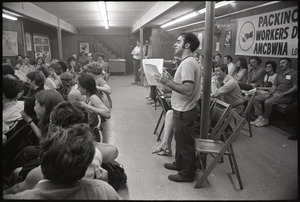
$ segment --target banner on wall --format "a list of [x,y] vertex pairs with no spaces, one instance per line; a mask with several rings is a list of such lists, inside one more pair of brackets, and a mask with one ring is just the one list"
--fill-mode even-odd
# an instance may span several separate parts
[[17,32],[9,31],[3,31],[2,45],[3,49],[3,56],[17,56],[18,54],[18,49],[17,36]]
[[46,63],[50,63],[51,59],[51,55],[50,44],[49,37],[47,36],[45,36],[34,34],[33,35],[34,48],[35,54],[35,59],[37,59],[39,57],[43,57],[45,62]]
[[298,58],[298,7],[296,6],[285,9],[270,12],[248,17],[238,19],[238,25],[236,41],[236,55],[243,55],[269,57],[279,57]]

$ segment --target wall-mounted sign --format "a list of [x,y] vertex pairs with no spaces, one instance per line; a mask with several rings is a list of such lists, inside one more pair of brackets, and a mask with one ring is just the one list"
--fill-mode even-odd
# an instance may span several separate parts
[[18,54],[18,49],[17,36],[17,32],[9,31],[3,31],[2,46],[3,52],[3,56],[17,56]]
[[270,12],[238,19],[238,27],[236,41],[236,55],[246,55],[253,56],[253,55],[265,57],[281,57],[298,58],[298,6],[288,8]]
[[226,47],[230,47],[231,45],[231,41],[232,31],[230,30],[226,30],[225,33],[225,37],[224,46]]
[[45,62],[46,63],[50,63],[51,59],[50,41],[48,36],[45,36],[34,34],[33,35],[34,48],[35,54],[35,59],[37,59],[39,57],[43,57]]

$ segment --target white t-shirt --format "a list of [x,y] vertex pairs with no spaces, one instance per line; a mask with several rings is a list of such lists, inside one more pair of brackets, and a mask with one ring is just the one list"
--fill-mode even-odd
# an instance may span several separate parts
[[201,89],[201,71],[199,65],[197,61],[194,57],[190,56],[190,57],[185,58],[181,63],[176,72],[174,76],[174,82],[182,84],[185,82],[193,82],[194,84],[194,88],[191,96],[187,96],[176,92],[177,91],[172,90],[171,102],[172,108],[175,110],[183,112],[188,111],[194,108],[196,105],[200,97]]

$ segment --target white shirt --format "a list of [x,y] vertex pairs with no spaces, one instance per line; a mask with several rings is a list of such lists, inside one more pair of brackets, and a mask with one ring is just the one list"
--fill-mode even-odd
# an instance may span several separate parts
[[233,76],[236,72],[236,68],[235,63],[234,65],[231,61],[228,65],[227,63],[228,69],[228,75]]

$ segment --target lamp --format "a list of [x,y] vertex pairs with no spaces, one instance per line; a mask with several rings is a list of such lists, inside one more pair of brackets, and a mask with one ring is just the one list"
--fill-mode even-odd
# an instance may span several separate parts
[[[178,22],[180,22],[184,20],[186,20],[198,15],[206,12],[206,8],[204,8],[200,10],[199,11],[188,14],[177,19],[169,22],[161,26],[161,28],[164,28],[174,24]],[[217,3],[215,6],[215,8],[218,8],[234,2],[235,1],[224,1]]]
[[8,19],[15,21],[18,20],[17,18],[6,14],[2,13],[2,17]]
[[108,29],[109,27],[107,14],[106,3],[103,1],[98,1],[100,2],[96,2],[98,3],[98,7],[99,9],[104,23],[105,29]]

